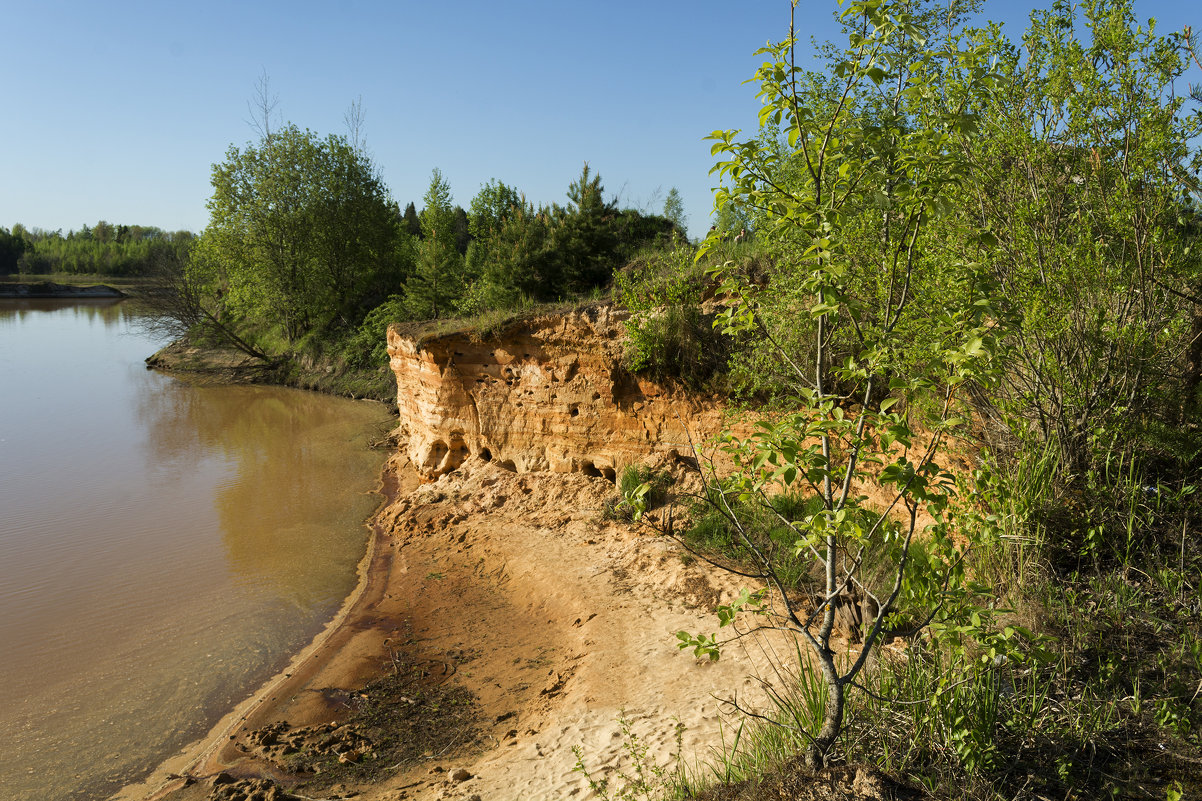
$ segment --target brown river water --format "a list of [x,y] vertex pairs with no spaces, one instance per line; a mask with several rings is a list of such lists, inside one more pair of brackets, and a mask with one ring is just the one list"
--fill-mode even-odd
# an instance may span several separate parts
[[145,369],[142,360],[161,344],[139,331],[129,302],[0,301],[0,797],[8,801],[103,798],[203,735],[224,714],[278,670],[331,619],[353,587],[369,534],[363,523],[381,499],[376,490],[385,454],[367,447],[389,427],[386,407],[279,388],[196,385]]

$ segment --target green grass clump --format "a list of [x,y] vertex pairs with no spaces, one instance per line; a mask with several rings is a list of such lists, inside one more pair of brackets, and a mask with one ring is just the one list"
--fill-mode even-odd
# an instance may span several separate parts
[[800,521],[822,510],[822,500],[815,496],[807,497],[792,493],[783,493],[768,498],[768,507],[753,502],[737,503],[724,507],[721,502],[697,501],[692,510],[693,525],[684,533],[684,542],[691,549],[712,557],[716,556],[742,564],[749,564],[753,556],[728,515],[736,515],[757,546],[775,555],[774,561],[781,579],[789,588],[801,589],[807,585],[813,559],[809,553],[797,553],[794,547],[797,540],[797,533],[781,520]]

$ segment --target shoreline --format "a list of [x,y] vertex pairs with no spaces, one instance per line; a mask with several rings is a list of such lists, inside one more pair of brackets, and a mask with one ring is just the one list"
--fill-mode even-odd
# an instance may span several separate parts
[[290,704],[278,700],[287,695],[294,697],[335,662],[356,655],[346,647],[355,630],[371,613],[389,585],[393,560],[388,544],[389,534],[380,523],[381,516],[403,493],[408,477],[403,473],[408,464],[397,466],[391,457],[383,466],[376,491],[381,495],[381,502],[363,524],[369,529],[366,552],[356,567],[357,583],[333,617],[314,638],[290,658],[288,664],[230,710],[202,737],[183,747],[179,752],[156,765],[144,779],[127,784],[109,797],[109,801],[157,801],[193,784],[195,780],[230,770],[246,759],[240,754],[230,755],[233,732],[251,728],[281,714]]
[[[404,488],[373,519],[372,553],[353,601],[286,668],[228,714],[203,738],[159,765],[150,777],[111,796],[111,801],[207,801],[215,799],[318,797],[381,801],[433,799],[593,797],[577,763],[577,748],[598,775],[629,767],[620,728],[628,723],[652,765],[697,767],[730,729],[726,697],[759,698],[768,657],[793,653],[790,645],[760,640],[741,644],[718,663],[679,650],[673,632],[712,626],[714,607],[736,597],[744,582],[681,555],[678,545],[648,529],[604,517],[614,486],[605,479],[574,473],[518,473],[476,458],[449,475]],[[380,731],[350,715],[379,698],[404,716],[442,715],[443,740],[434,742],[415,727],[416,745],[398,758]],[[418,664],[427,666],[435,691],[466,693],[463,700],[427,704],[420,688],[386,700],[376,681],[405,676]],[[345,760],[318,741],[346,730],[368,743]],[[398,453],[389,462],[388,474],[402,478],[408,460]],[[326,758],[320,773],[293,768]]]
[[29,283],[0,283],[0,299],[40,299],[85,300],[91,299],[110,300],[128,298],[127,294],[111,286],[100,284],[81,286],[61,284],[49,281],[40,281]]

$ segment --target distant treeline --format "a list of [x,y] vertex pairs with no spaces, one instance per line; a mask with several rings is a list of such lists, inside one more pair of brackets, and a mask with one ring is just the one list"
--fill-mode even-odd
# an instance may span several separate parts
[[181,257],[186,253],[195,236],[189,231],[168,232],[158,228],[138,225],[114,225],[102,220],[94,226],[84,225],[79,231],[47,231],[35,228],[31,230],[17,223],[11,230],[0,227],[0,274],[95,274],[118,277],[151,275],[166,257]]

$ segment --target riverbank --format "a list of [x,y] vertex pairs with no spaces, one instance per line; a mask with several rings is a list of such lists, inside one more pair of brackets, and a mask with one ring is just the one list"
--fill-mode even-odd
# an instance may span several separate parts
[[[715,606],[731,600],[745,582],[684,554],[674,542],[608,514],[616,498],[613,448],[698,490],[696,473],[669,443],[679,440],[680,416],[712,418],[713,409],[671,405],[663,389],[615,378],[622,355],[619,320],[602,308],[530,320],[507,333],[503,349],[451,333],[438,339],[427,366],[390,333],[389,350],[404,393],[402,422],[413,442],[398,442],[394,472],[413,459],[427,481],[392,503],[376,520],[379,553],[396,552],[390,568],[364,574],[387,587],[364,595],[387,600],[352,613],[341,624],[354,630],[384,625],[390,632],[376,647],[377,675],[389,677],[412,665],[436,666],[440,692],[461,691],[458,734],[413,753],[398,755],[355,713],[373,704],[380,685],[360,675],[358,687],[335,669],[293,694],[293,685],[259,696],[272,713],[216,733],[215,747],[230,758],[196,766],[191,786],[181,771],[176,799],[243,798],[257,788],[240,782],[273,780],[300,797],[324,797],[344,792],[381,799],[463,796],[554,798],[590,793],[589,778],[576,769],[580,757],[595,775],[655,767],[696,771],[721,743],[721,698],[753,699],[759,691],[752,666],[763,663],[766,651],[741,660],[735,647],[719,665],[677,648],[676,631],[713,630]],[[468,401],[495,356],[526,359],[521,380],[504,385],[514,397],[496,402]],[[455,446],[455,459],[430,471],[430,451],[443,437],[430,428],[466,426],[462,437],[485,437]],[[338,719],[313,719],[286,700],[304,695],[350,699]],[[400,701],[418,716],[437,711],[426,693]],[[530,454],[566,449],[588,457],[542,461]],[[645,750],[644,765],[624,764],[632,747]]]
[[83,286],[63,284],[49,281],[25,282],[0,282],[0,299],[51,299],[74,300],[103,299],[121,299],[127,297],[125,293],[111,286],[100,284]]
[[[702,662],[675,647],[674,631],[712,628],[714,606],[733,597],[741,581],[683,556],[674,542],[605,516],[614,485],[582,474],[516,473],[477,458],[434,482],[419,484],[401,456],[388,469],[397,497],[375,517],[373,542],[359,588],[338,619],[281,674],[219,724],[204,741],[162,766],[149,781],[115,796],[120,801],[151,798],[178,801],[249,797],[253,780],[268,780],[299,796],[373,799],[590,797],[588,781],[577,769],[576,747],[594,774],[626,766],[620,717],[647,750],[646,763],[699,771],[709,748],[720,744],[721,698],[753,699],[758,689],[752,670],[770,651],[730,652],[720,663]],[[344,724],[372,701],[372,681],[421,668],[431,686],[457,690],[459,732],[398,762],[383,760],[369,724]],[[426,702],[416,695],[393,702],[419,708]]]
[[146,359],[147,367],[205,382],[244,384],[270,384],[308,390],[358,400],[375,400],[395,408],[396,386],[394,375],[385,366],[364,369],[350,368],[337,360],[308,357],[300,358],[283,357],[273,362],[268,362],[234,349],[203,345],[177,340],[164,347]]

